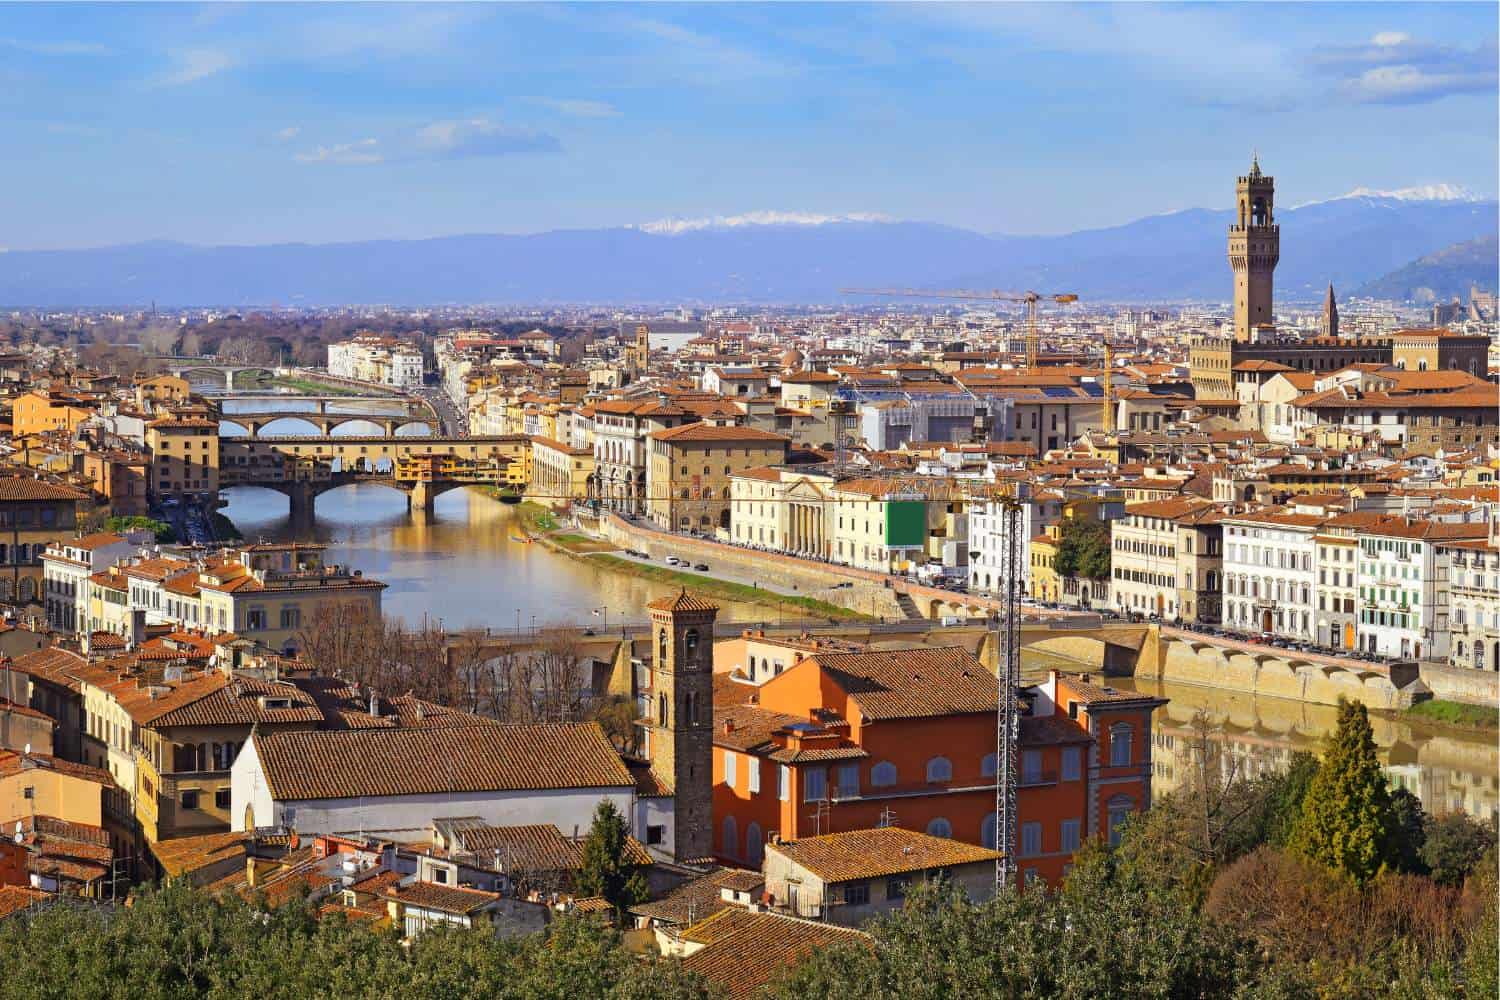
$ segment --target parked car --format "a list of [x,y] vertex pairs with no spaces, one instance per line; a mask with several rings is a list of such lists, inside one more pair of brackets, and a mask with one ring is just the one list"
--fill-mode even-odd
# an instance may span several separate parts
[[709,570],[709,566],[705,563],[699,563],[694,565],[694,570],[701,572],[705,572]]

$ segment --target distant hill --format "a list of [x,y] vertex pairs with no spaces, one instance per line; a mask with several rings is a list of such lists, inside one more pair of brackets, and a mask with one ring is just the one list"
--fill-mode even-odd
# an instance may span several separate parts
[[1497,272],[1500,268],[1500,241],[1494,234],[1484,237],[1457,243],[1417,259],[1357,289],[1356,295],[1418,302],[1449,301],[1456,297],[1466,301],[1472,286],[1493,292],[1497,286]]
[[[932,223],[839,219],[749,221],[548,232],[534,235],[477,235],[418,240],[248,246],[198,246],[158,241],[97,249],[0,253],[0,306],[173,305],[475,304],[752,302],[771,303],[829,303],[847,300],[836,291],[844,286],[984,287],[1076,292],[1089,301],[1138,302],[1193,299],[1227,301],[1231,279],[1224,256],[1229,212],[1195,209],[1062,236],[989,235]],[[1282,229],[1282,259],[1276,278],[1279,299],[1315,301],[1331,279],[1340,290],[1373,281],[1417,257],[1497,233],[1497,204],[1439,193],[1439,197],[1361,193],[1277,212]]]

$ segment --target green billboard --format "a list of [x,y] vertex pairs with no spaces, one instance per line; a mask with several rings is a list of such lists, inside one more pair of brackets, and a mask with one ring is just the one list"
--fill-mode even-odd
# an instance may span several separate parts
[[885,544],[887,548],[922,548],[926,543],[926,502],[921,500],[894,500],[885,502]]

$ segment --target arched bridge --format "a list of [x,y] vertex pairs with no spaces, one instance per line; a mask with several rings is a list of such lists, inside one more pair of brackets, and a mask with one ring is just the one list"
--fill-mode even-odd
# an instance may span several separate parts
[[513,462],[525,462],[529,440],[522,435],[460,438],[432,437],[361,436],[221,438],[220,487],[257,486],[275,490],[289,496],[293,514],[310,513],[317,495],[356,482],[378,483],[405,492],[413,506],[429,510],[436,496],[453,489],[474,485],[504,485],[508,468]]
[[[318,396],[314,397],[236,396],[234,403],[247,407],[225,412],[222,405],[218,408],[217,420],[241,428],[249,438],[258,438],[267,426],[279,420],[300,420],[316,426],[321,436],[328,437],[336,427],[362,421],[380,427],[385,437],[395,437],[400,429],[418,425],[425,426],[431,435],[440,435],[442,431],[441,417],[428,401],[417,398],[372,397],[355,399],[344,397]],[[330,412],[330,407],[355,403],[377,403],[390,412]],[[286,404],[290,400],[309,403],[312,408],[305,410],[266,409],[257,411],[253,406],[274,403]]]
[[274,377],[275,369],[263,365],[220,363],[209,360],[180,360],[170,361],[165,365],[166,370],[172,374],[192,381],[194,376],[199,376],[201,381],[209,379],[222,380],[226,389],[234,389],[236,377],[248,374],[259,374],[267,378]]

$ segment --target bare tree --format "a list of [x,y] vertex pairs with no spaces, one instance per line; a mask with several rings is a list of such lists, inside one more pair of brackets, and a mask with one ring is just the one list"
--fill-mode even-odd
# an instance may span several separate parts
[[536,661],[536,679],[540,685],[540,716],[543,721],[567,722],[582,719],[584,709],[592,694],[590,685],[591,677],[585,675],[581,645],[578,630],[566,628],[550,628],[542,633],[532,655]]

